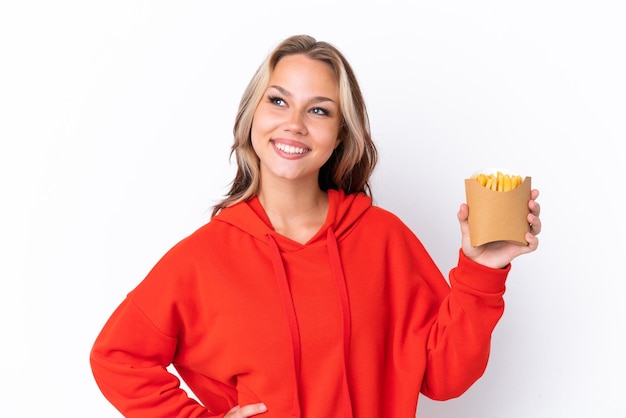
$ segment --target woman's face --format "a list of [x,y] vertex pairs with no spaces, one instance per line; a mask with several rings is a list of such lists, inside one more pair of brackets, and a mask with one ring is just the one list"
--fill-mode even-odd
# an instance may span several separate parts
[[277,64],[271,76],[264,96],[255,111],[251,131],[252,145],[260,160],[260,165],[262,186],[269,182],[284,181],[300,182],[299,184],[317,184],[319,170],[328,159],[339,142],[338,136],[341,120],[338,83],[331,67],[320,61],[314,60],[302,55],[291,55],[282,58]]

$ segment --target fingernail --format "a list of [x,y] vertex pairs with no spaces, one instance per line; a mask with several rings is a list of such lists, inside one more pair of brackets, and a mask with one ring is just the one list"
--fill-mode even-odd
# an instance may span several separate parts
[[261,404],[259,405],[259,409],[261,412],[265,412],[267,410],[267,406],[265,404]]

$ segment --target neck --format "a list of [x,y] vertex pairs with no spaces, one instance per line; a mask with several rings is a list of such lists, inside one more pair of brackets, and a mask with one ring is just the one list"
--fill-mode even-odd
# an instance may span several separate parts
[[258,194],[258,198],[276,231],[300,243],[304,243],[314,235],[325,222],[328,209],[328,198],[327,193],[322,191],[316,183],[314,187],[305,187],[292,185],[288,187],[276,187],[262,186]]

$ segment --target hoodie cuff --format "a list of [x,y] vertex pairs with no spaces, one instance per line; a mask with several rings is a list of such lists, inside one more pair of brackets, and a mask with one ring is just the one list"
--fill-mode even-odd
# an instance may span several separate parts
[[497,269],[485,266],[474,261],[469,258],[463,253],[462,248],[459,251],[459,258],[457,267],[452,270],[450,274],[450,280],[452,285],[461,285],[466,288],[472,289],[477,292],[493,294],[504,293],[506,279],[510,271],[511,267],[510,263],[505,267],[501,269]]

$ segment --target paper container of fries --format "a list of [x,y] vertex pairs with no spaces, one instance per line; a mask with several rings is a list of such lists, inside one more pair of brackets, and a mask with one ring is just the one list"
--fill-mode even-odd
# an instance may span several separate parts
[[[528,203],[530,199],[531,183],[531,177],[519,178],[520,184],[507,191],[499,191],[494,187],[486,187],[474,177],[465,180],[466,199],[469,209],[469,215],[470,241],[472,246],[479,246],[486,243],[497,241],[508,241],[527,246],[525,235],[530,229],[527,217],[529,212]],[[483,171],[480,173],[499,175],[506,172],[502,170],[496,171]]]

